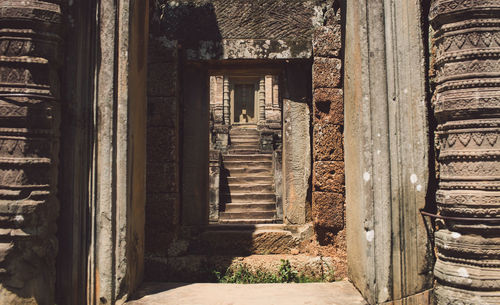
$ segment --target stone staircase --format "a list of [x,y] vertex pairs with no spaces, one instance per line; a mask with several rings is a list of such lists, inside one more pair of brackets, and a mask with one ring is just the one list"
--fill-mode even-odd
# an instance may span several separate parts
[[221,174],[221,201],[225,209],[220,213],[219,222],[224,223],[256,224],[263,223],[274,223],[276,220],[276,200],[274,188],[272,161],[272,153],[259,153],[259,134],[257,130],[253,128],[233,128],[230,133],[231,146],[227,153],[223,155],[223,170]]

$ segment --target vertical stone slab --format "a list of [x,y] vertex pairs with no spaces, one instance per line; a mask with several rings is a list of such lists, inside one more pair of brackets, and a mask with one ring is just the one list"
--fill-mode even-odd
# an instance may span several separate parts
[[0,1],[0,261],[0,304],[54,304],[55,260],[57,249],[56,226],[59,204],[57,197],[57,173],[59,146],[60,98],[60,82],[58,71],[62,58],[60,33],[62,18],[60,1]]
[[87,260],[88,238],[91,234],[88,230],[88,201],[92,196],[89,192],[89,170],[92,160],[92,136],[91,136],[93,112],[92,98],[94,94],[95,54],[92,50],[95,46],[95,38],[91,35],[95,30],[95,3],[91,1],[73,1],[65,6],[64,21],[64,63],[60,66],[62,95],[61,100],[70,102],[61,103],[61,116],[58,188],[58,198],[61,203],[59,212],[60,216],[57,223],[58,253],[56,260],[57,277],[56,282],[56,304],[81,304],[85,302],[87,290]]
[[309,131],[310,115],[309,109],[307,104],[285,99],[283,112],[284,118],[283,133],[284,131],[283,156],[283,178],[285,182],[283,186],[285,199],[284,208],[284,222],[288,224],[302,224],[306,223],[306,209],[308,192],[309,180],[311,172],[311,162],[310,139]]
[[456,217],[438,220],[439,230],[434,234],[438,253],[434,271],[437,282],[435,292],[437,304],[500,304],[500,110],[500,2],[484,0],[471,1],[455,0],[450,1],[434,0],[431,5],[429,18],[434,31],[433,46],[432,50],[436,85],[433,96],[434,112],[437,120],[438,158],[440,177],[436,199],[441,217]]
[[413,296],[432,287],[431,259],[432,253],[423,221],[419,214],[419,209],[424,207],[428,180],[428,162],[424,50],[421,30],[420,1],[347,0],[345,66],[345,146],[348,260],[350,278],[370,304],[375,304],[403,299],[410,300]]
[[90,203],[91,223],[91,236],[89,253],[88,290],[88,304],[123,304],[142,280],[144,242],[146,143],[146,85],[147,73],[148,1],[121,1],[101,0],[99,4],[97,19],[98,60],[96,70],[96,91],[94,99],[95,114],[94,123],[94,161],[92,171],[92,199]]
[[[180,103],[178,45],[177,41],[168,40],[162,36],[157,36],[157,29],[153,20],[150,25],[151,30],[149,38],[148,53],[148,81],[147,153],[147,164],[146,191],[147,189],[145,236],[145,278],[150,278],[151,274],[159,271],[154,258],[159,255],[166,255],[168,248],[179,232],[181,215],[180,202],[180,125],[179,113]],[[220,121],[222,121],[222,98],[221,96],[220,115]],[[215,77],[212,82],[216,82]]]
[[[209,209],[209,150],[208,136],[209,120],[207,96],[208,90],[207,85],[208,74],[206,70],[193,65],[186,64],[182,72],[183,84],[183,107],[182,112],[183,116],[182,171],[182,224],[195,226],[198,225],[204,225],[208,223]],[[217,141],[219,141],[215,148],[227,147],[228,139],[228,130],[226,126],[220,125],[215,127],[214,131],[217,135]]]
[[282,160],[283,172],[282,176],[283,198],[283,221],[287,224],[304,224],[309,220],[306,218],[310,204],[311,151],[310,138],[310,89],[308,86],[311,80],[306,77],[311,75],[310,66],[307,64],[290,64],[286,70],[286,86],[283,99],[283,151]]

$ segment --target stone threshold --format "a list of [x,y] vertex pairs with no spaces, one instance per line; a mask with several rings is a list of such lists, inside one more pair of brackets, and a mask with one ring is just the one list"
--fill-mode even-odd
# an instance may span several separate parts
[[222,284],[200,283],[193,284],[179,283],[144,283],[135,296],[126,305],[153,305],[162,304],[167,305],[171,304],[196,305],[301,305],[309,304],[320,305],[367,305],[362,296],[350,282],[344,280],[332,283],[278,284]]

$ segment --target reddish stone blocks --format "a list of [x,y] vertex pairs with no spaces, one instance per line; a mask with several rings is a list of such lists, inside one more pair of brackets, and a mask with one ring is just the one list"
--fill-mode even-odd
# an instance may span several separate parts
[[344,161],[318,161],[314,162],[313,169],[313,190],[315,191],[328,192],[343,193],[345,181],[344,176]]
[[319,88],[314,90],[313,97],[314,102],[313,107],[314,119],[313,124],[338,124],[343,125],[344,117],[344,111],[343,90],[336,88]]
[[344,152],[343,149],[343,129],[341,125],[337,125],[329,124],[325,125],[319,124],[314,124],[313,142],[313,155],[315,161],[343,161]]
[[313,69],[313,88],[332,88],[339,87],[342,79],[341,75],[341,71],[342,65],[340,59],[332,58],[320,58],[314,58]]
[[317,27],[319,28],[315,29],[313,41],[313,50],[314,56],[329,57],[339,57],[342,42],[341,41],[341,24],[336,24],[332,26]]
[[333,229],[335,231],[341,231],[344,227],[344,204],[345,200],[344,195],[340,193],[318,192],[314,192],[312,196],[313,203],[315,203],[312,208],[313,220],[315,226],[326,227]]
[[339,57],[342,44],[341,33],[341,27],[339,23],[333,22],[326,26],[315,28],[313,43],[314,62],[313,67],[313,153],[313,178],[312,213],[314,224],[317,229],[331,231],[338,231],[344,229],[344,175],[343,124],[344,116],[342,81],[342,60],[334,57]]

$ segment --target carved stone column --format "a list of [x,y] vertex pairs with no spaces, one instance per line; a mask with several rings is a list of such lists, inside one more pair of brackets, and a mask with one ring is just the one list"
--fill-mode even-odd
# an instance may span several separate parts
[[56,218],[58,214],[58,202],[56,196],[58,153],[59,149],[58,132],[60,117],[60,100],[58,67],[62,58],[59,45],[61,41],[59,34],[61,26],[61,14],[60,1],[0,1],[0,304],[54,304],[55,264],[55,256],[57,251],[56,226]]
[[227,76],[224,76],[223,81],[223,110],[224,124],[228,126],[231,122],[230,121],[230,99],[229,84],[229,80]]
[[500,13],[500,2],[496,0],[433,0],[429,17],[434,31],[433,59],[436,85],[433,98],[435,115],[438,123],[437,132],[439,139],[439,157],[440,179],[437,194],[438,212],[444,217],[457,217],[439,220],[439,229],[435,235],[438,257],[434,272],[437,280],[436,295],[437,304],[500,304],[500,204]]
[[264,77],[262,77],[259,82],[258,101],[259,99],[259,125],[261,125],[265,124],[266,114],[265,116],[266,111],[265,90],[265,81]]

